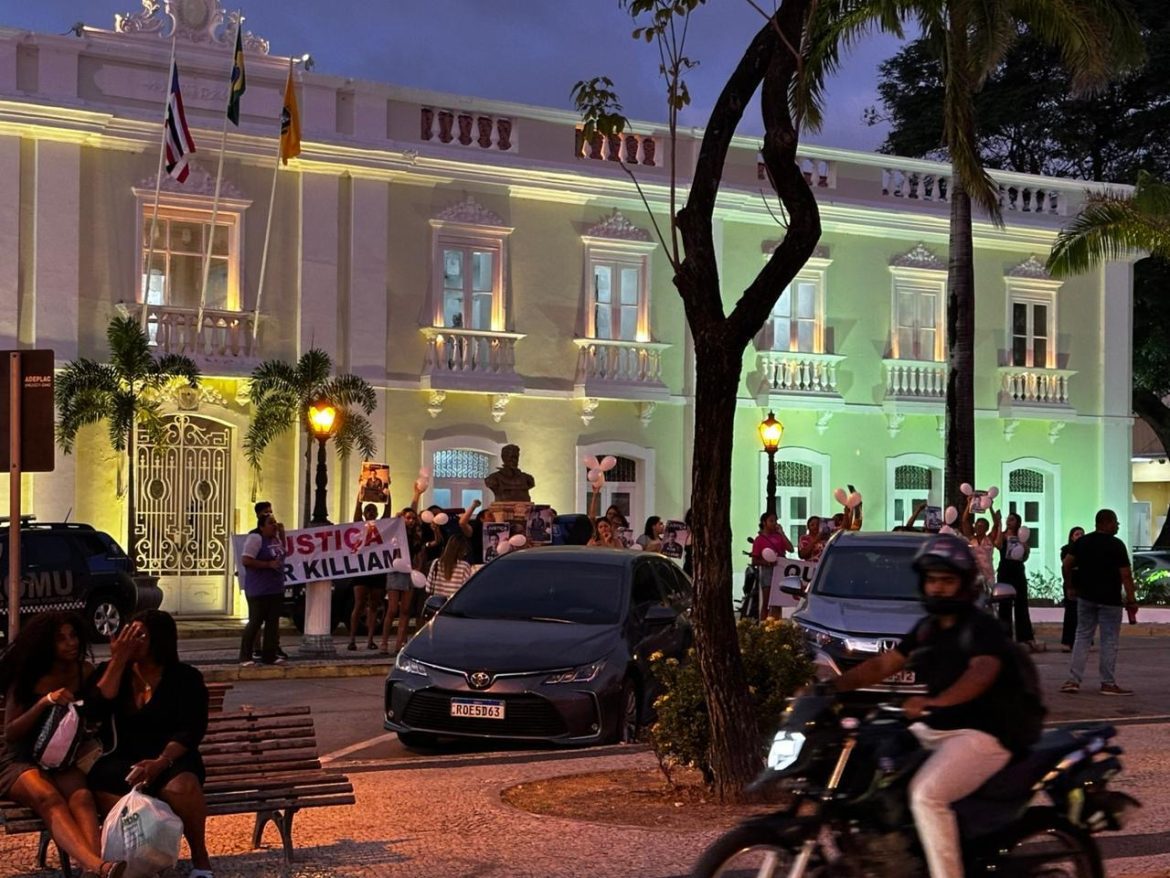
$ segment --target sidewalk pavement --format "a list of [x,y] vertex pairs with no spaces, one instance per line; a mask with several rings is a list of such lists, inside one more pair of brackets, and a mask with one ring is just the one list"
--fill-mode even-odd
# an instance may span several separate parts
[[[389,672],[394,659],[379,652],[366,650],[363,639],[359,638],[358,649],[352,653],[347,650],[348,634],[338,634],[333,637],[336,655],[332,657],[302,657],[297,653],[302,637],[286,619],[281,630],[282,644],[290,659],[284,665],[241,667],[238,663],[239,640],[245,623],[236,619],[177,620],[180,639],[180,654],[183,660],[200,667],[207,680],[218,682],[265,679],[298,679],[367,676],[382,676]],[[1122,625],[1123,637],[1170,637],[1170,608],[1152,608],[1142,607],[1137,625]],[[1058,643],[1061,635],[1062,607],[1034,607],[1030,610],[1039,640]],[[105,649],[100,648],[96,651],[98,659],[105,658]]]

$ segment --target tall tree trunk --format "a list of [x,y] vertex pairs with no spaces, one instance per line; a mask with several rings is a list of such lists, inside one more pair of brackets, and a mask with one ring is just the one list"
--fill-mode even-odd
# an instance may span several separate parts
[[[1170,409],[1158,395],[1148,390],[1138,388],[1133,390],[1133,405],[1135,413],[1151,428],[1165,451],[1170,455]],[[1166,518],[1160,531],[1153,543],[1154,547],[1163,548],[1170,547],[1170,510],[1168,508]]]
[[948,373],[947,377],[944,490],[947,501],[961,511],[966,501],[958,487],[965,482],[975,484],[974,368],[975,288],[970,197],[955,172],[952,178],[946,324]]
[[738,646],[731,590],[731,525],[727,489],[730,484],[736,403],[742,360],[741,349],[724,343],[723,334],[708,326],[695,335],[696,377],[694,448],[703,450],[692,466],[693,559],[696,588],[693,610],[696,653],[705,684],[712,742],[710,757],[717,792],[722,800],[736,800],[760,769],[762,754],[755,715]]

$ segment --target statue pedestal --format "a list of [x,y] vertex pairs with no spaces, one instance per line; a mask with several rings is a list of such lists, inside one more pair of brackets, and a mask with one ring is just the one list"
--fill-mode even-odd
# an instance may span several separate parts
[[522,533],[526,527],[528,514],[534,504],[528,501],[495,501],[487,508],[485,515],[495,522],[506,522],[514,526],[519,525]]

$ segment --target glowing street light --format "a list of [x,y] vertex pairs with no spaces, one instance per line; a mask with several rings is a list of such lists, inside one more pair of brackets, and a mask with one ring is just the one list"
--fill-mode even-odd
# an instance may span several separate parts
[[769,411],[767,418],[759,424],[758,431],[763,448],[768,458],[767,495],[766,514],[776,514],[776,493],[777,487],[775,465],[775,455],[780,445],[784,430],[783,424],[776,419],[773,412]]
[[314,403],[309,409],[308,418],[311,430],[318,442],[315,500],[310,524],[317,525],[329,524],[326,492],[327,486],[326,441],[333,436],[337,417],[337,409],[327,401],[322,399]]

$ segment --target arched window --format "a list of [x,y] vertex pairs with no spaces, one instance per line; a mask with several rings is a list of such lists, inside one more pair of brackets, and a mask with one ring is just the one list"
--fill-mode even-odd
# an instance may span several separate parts
[[1045,475],[1040,471],[1028,468],[1020,468],[1010,471],[1008,481],[1008,498],[1006,504],[1006,513],[1020,515],[1022,525],[1029,527],[1031,533],[1029,544],[1034,551],[1046,549],[1049,523],[1046,519]]
[[483,451],[463,448],[436,449],[433,457],[432,502],[445,508],[468,507],[475,499],[484,502],[485,489],[484,480],[492,470],[492,457]]
[[807,520],[814,510],[814,474],[812,465],[790,460],[781,460],[776,465],[777,487],[777,518],[786,533],[793,542],[807,531]]
[[[641,533],[641,522],[636,521],[634,514],[640,511],[636,504],[636,497],[638,493],[638,478],[639,462],[631,458],[618,455],[614,455],[617,462],[615,467],[606,473],[606,480],[602,488],[598,514],[603,515],[610,505],[617,506],[629,522],[636,535]],[[582,478],[586,491],[583,508],[587,510],[591,490],[586,479],[588,468],[583,468]],[[598,460],[606,456],[598,454]]]
[[[922,504],[942,507],[942,460],[936,456],[919,453],[907,453],[886,459],[886,507],[887,527],[892,529],[903,525],[918,506]],[[920,517],[917,522],[918,527],[924,523]],[[875,516],[874,525],[878,524]]]

